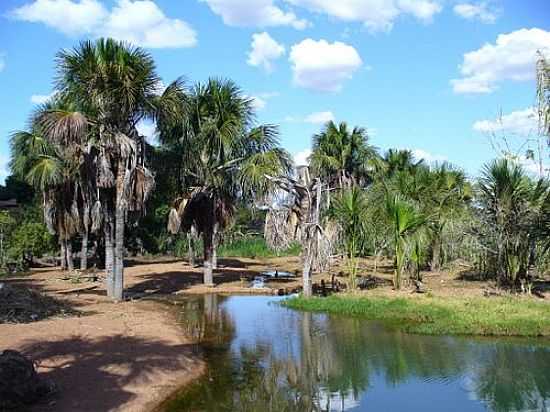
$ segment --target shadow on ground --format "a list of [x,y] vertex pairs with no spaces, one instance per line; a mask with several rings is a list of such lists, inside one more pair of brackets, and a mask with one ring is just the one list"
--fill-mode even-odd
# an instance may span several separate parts
[[[196,349],[194,345],[184,344],[170,345],[158,340],[144,339],[128,336],[117,335],[96,340],[88,340],[77,337],[57,341],[37,342],[27,342],[20,351],[35,362],[40,369],[40,375],[46,379],[50,379],[57,384],[59,391],[55,397],[36,406],[33,410],[42,411],[79,411],[79,412],[112,410],[131,401],[136,395],[132,390],[132,384],[145,382],[155,389],[155,377],[159,370],[166,374],[191,370],[192,364],[191,356]],[[92,382],[92,385],[84,386],[72,385],[76,382]]]

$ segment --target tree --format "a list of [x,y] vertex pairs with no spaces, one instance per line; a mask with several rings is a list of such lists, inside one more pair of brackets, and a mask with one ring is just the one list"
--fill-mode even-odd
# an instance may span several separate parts
[[224,229],[230,222],[237,204],[245,200],[252,204],[265,198],[274,186],[266,176],[277,176],[289,173],[291,163],[289,154],[278,146],[278,129],[271,125],[255,126],[252,102],[231,80],[210,79],[206,84],[198,84],[193,88],[185,105],[186,120],[170,128],[162,129],[160,137],[163,144],[181,155],[180,164],[184,166],[179,168],[182,195],[176,202],[170,214],[169,230],[174,233],[180,229],[180,224],[186,232],[193,226],[203,235],[204,257],[204,284],[213,285],[213,270],[218,232]]
[[388,193],[386,197],[386,209],[387,215],[391,224],[394,250],[395,260],[394,283],[395,289],[400,289],[403,269],[407,260],[410,242],[413,238],[426,223],[426,218],[412,205],[395,194]]
[[487,229],[481,236],[484,246],[491,251],[493,259],[492,269],[496,271],[499,282],[507,284],[515,284],[517,280],[527,277],[529,267],[535,258],[536,243],[540,240],[546,241],[548,216],[550,200],[550,183],[544,179],[540,179],[536,182],[528,177],[522,167],[506,159],[499,159],[485,165],[482,176],[479,181],[479,201],[482,208],[481,212]]
[[356,284],[357,266],[357,258],[362,248],[362,242],[364,241],[368,219],[368,208],[367,199],[364,192],[358,186],[354,186],[346,190],[336,197],[334,202],[329,212],[330,216],[340,227],[343,239],[348,264],[350,280],[350,289],[354,289]]
[[143,119],[152,119],[161,125],[181,116],[180,110],[184,95],[181,81],[172,82],[164,91],[160,90],[161,81],[155,70],[153,59],[145,51],[111,39],[100,39],[94,42],[82,42],[76,49],[58,52],[56,89],[61,97],[72,105],[72,110],[48,110],[39,119],[43,129],[50,139],[61,142],[64,146],[84,146],[92,149],[94,169],[89,178],[94,179],[93,186],[97,188],[97,201],[94,205],[95,223],[102,215],[106,252],[107,289],[108,295],[117,300],[123,299],[124,231],[129,212],[143,212],[146,201],[154,186],[154,177],[145,165],[147,156],[144,139],[137,131],[136,126]]
[[332,120],[325,125],[322,132],[313,136],[313,148],[310,163],[312,174],[320,177],[332,187],[336,187],[340,189],[349,188],[354,184],[364,184],[369,180],[371,169],[371,160],[376,157],[376,150],[368,142],[368,134],[364,128],[356,127],[350,130],[346,122],[341,122],[338,126]]

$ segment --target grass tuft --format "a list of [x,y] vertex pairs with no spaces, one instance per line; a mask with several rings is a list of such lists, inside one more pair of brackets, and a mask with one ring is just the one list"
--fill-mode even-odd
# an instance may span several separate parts
[[550,336],[550,307],[547,303],[512,297],[490,298],[481,297],[477,298],[445,299],[433,297],[411,298],[363,297],[341,295],[324,298],[309,298],[299,297],[286,300],[283,304],[290,308],[309,311],[355,316],[388,322],[397,327],[411,333],[442,335],[468,335],[546,337]]
[[258,257],[263,258],[283,256],[299,256],[301,248],[299,244],[294,244],[278,253],[268,247],[264,239],[260,237],[256,237],[254,238],[250,238],[238,239],[231,243],[220,245],[218,248],[218,256],[223,257],[239,257],[254,258]]

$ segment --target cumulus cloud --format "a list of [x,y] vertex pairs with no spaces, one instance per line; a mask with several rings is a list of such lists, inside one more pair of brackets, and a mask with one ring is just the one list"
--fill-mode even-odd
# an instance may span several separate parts
[[341,90],[345,81],[351,79],[354,72],[362,65],[362,61],[357,51],[351,46],[341,42],[328,43],[327,41],[323,40],[316,41],[308,38],[299,43],[292,46],[289,59],[292,65],[293,76],[294,82],[297,86],[312,90],[324,92],[336,92]]
[[266,107],[267,103],[266,99],[263,98],[258,96],[246,96],[249,97],[252,101],[252,107],[257,111],[263,110]]
[[222,17],[223,22],[229,26],[248,27],[290,26],[295,28],[301,30],[309,26],[309,22],[304,19],[299,19],[293,12],[284,10],[274,4],[274,0],[200,0],[206,3],[214,13]]
[[428,163],[433,163],[444,162],[448,160],[446,156],[434,154],[431,153],[422,149],[412,149],[411,151],[416,160],[423,160]]
[[168,48],[191,47],[197,43],[195,32],[184,20],[168,18],[159,7],[151,0],[118,0],[113,8],[109,11],[99,0],[36,0],[11,11],[11,16],[16,19],[29,22],[42,23],[67,35],[76,36],[110,37],[120,40],[127,41],[139,46],[151,48]]
[[30,101],[34,104],[43,104],[50,100],[56,93],[56,91],[53,91],[53,92],[47,95],[39,95],[39,94],[31,96]]
[[252,66],[261,67],[267,72],[271,72],[273,69],[273,61],[281,57],[285,54],[285,47],[276,41],[266,32],[256,33],[252,35],[251,51],[249,53],[247,63]]
[[535,71],[536,53],[539,50],[546,54],[550,52],[550,32],[536,28],[531,29],[521,29],[511,33],[498,35],[495,44],[485,44],[480,49],[466,53],[463,58],[463,62],[460,67],[462,78],[450,80],[455,93],[491,93],[497,88],[499,83],[506,80],[519,81],[533,80]]
[[309,156],[310,158],[312,152],[311,149],[306,149],[296,153],[293,155],[293,159],[295,166],[304,166],[309,165]]
[[500,133],[506,135],[513,135],[525,137],[538,132],[538,118],[536,109],[533,107],[529,107],[522,110],[514,111],[508,114],[501,115],[495,119],[476,121],[473,125],[473,130],[483,133],[495,134]]
[[438,1],[432,0],[340,0],[286,0],[291,4],[302,7],[314,12],[326,14],[331,17],[344,21],[353,22],[360,22],[371,31],[387,31],[391,30],[397,18],[403,15],[409,15],[424,22],[428,22],[432,21],[434,15],[440,12],[442,8]]
[[459,16],[465,19],[470,20],[478,20],[483,23],[488,24],[495,23],[498,15],[498,10],[491,10],[489,4],[485,2],[479,3],[462,3],[456,4],[453,8],[454,13]]
[[317,124],[324,124],[330,121],[335,121],[335,117],[331,111],[323,111],[319,112],[315,112],[310,114],[306,116],[304,120],[306,123]]

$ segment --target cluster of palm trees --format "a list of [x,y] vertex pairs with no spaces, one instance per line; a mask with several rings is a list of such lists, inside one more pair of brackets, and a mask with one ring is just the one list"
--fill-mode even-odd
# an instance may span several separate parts
[[[94,232],[104,247],[108,295],[117,300],[123,299],[123,279],[125,248],[125,228],[131,216],[142,213],[155,184],[154,173],[146,166],[150,158],[170,158],[172,162],[168,168],[176,178],[179,196],[175,201],[177,210],[171,213],[171,228],[176,231],[182,222],[185,229],[192,227],[203,234],[205,257],[205,283],[211,284],[217,234],[230,221],[237,200],[259,201],[270,191],[270,183],[264,178],[265,174],[277,175],[287,173],[291,164],[289,155],[278,146],[276,126],[270,125],[255,126],[253,104],[232,81],[213,79],[188,89],[180,78],[164,88],[150,55],[143,50],[111,39],[101,39],[94,42],[87,40],[71,51],[61,51],[57,57],[56,93],[47,103],[37,108],[31,117],[28,130],[15,132],[12,137],[12,171],[42,193],[45,220],[50,231],[59,237],[62,266],[73,270],[72,240],[79,235],[82,241],[81,269],[87,269],[88,235]],[[145,120],[155,122],[162,148],[152,148],[138,131],[139,123]]]
[[431,165],[415,160],[411,151],[391,149],[382,156],[370,144],[365,129],[355,127],[352,131],[344,122],[339,125],[329,122],[320,134],[313,137],[313,150],[310,159],[312,173],[333,188],[334,199],[327,211],[327,218],[336,221],[341,231],[341,245],[347,258],[351,287],[355,285],[357,270],[357,257],[361,255],[385,255],[394,257],[394,288],[400,289],[405,272],[417,280],[421,280],[421,269],[440,270],[443,265],[457,258],[475,262],[486,274],[496,276],[502,283],[514,285],[530,276],[536,263],[544,264],[547,256],[550,212],[550,183],[545,179],[534,180],[517,164],[507,160],[498,160],[486,166],[478,182],[470,182],[462,171],[447,163]]

